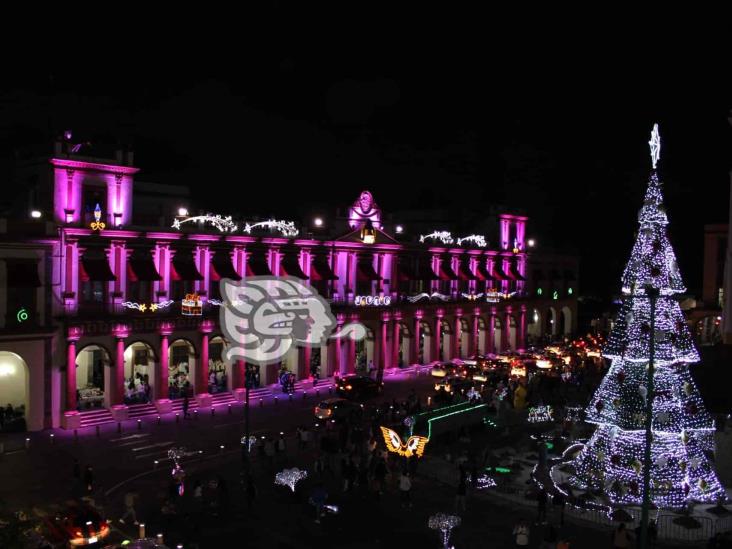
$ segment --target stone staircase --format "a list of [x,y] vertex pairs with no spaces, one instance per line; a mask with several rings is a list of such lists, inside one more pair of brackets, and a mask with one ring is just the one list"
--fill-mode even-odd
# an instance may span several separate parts
[[89,410],[80,412],[81,419],[80,420],[80,424],[81,428],[88,427],[92,427],[112,422],[113,420],[110,410],[106,408],[98,408],[100,409]]

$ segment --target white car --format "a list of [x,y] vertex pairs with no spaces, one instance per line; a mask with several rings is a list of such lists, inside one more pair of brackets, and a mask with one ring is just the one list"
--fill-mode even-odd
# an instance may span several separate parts
[[315,417],[320,420],[336,419],[338,417],[343,417],[348,415],[357,405],[347,399],[341,398],[331,398],[320,402],[315,406],[314,411]]

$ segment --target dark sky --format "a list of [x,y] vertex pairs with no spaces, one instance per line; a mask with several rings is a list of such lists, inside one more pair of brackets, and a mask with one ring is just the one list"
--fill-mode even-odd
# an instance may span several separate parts
[[513,42],[496,51],[491,44],[461,49],[434,44],[429,47],[379,48],[369,45],[353,50],[335,43],[316,51],[299,42],[274,42],[236,57],[183,49],[157,56],[131,50],[122,68],[109,63],[33,65],[5,71],[0,82],[0,155],[6,177],[13,150],[44,143],[66,127],[74,130],[76,137],[98,144],[119,142],[133,145],[142,180],[190,185],[198,205],[214,212],[296,216],[311,202],[329,211],[349,204],[364,187],[371,190],[384,212],[413,207],[443,207],[460,217],[478,217],[495,203],[523,209],[532,218],[529,233],[541,243],[576,248],[581,256],[581,286],[605,296],[618,290],[621,270],[629,254],[649,167],[647,140],[653,122],[659,122],[663,141],[661,172],[665,184],[671,234],[689,287],[695,290],[700,286],[703,224],[727,221],[729,200],[729,162],[732,146],[727,118],[732,99],[727,79],[730,67],[723,45],[697,52],[663,46],[651,56],[642,41],[623,48],[611,43],[595,51],[582,43],[569,40],[554,48],[541,43],[526,51]]

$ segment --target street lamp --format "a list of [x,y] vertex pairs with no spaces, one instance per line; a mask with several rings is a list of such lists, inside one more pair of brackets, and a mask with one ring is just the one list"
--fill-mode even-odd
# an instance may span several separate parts
[[320,217],[316,217],[313,222],[314,226],[317,227],[322,227],[324,222],[323,223],[323,219]]
[[31,218],[35,219],[39,219],[43,216],[42,215],[41,211],[37,210],[32,210],[30,213]]
[[396,233],[398,234],[402,234],[404,230],[403,226],[401,225],[397,225],[395,228]]
[[178,216],[183,217],[185,217],[189,215],[188,209],[184,207],[180,207],[179,209],[178,207]]
[[528,239],[527,243],[529,247],[534,247],[536,243],[534,239]]

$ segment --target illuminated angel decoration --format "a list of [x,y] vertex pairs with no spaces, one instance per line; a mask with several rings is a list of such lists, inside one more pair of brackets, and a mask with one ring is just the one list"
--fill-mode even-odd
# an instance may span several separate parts
[[388,450],[401,456],[409,458],[415,455],[420,458],[423,455],[426,445],[429,441],[428,438],[420,436],[410,436],[404,444],[398,433],[388,427],[380,426]]
[[651,139],[648,143],[650,147],[651,156],[653,169],[655,170],[657,166],[657,163],[660,157],[661,144],[660,135],[658,127],[658,124],[654,124],[653,129],[651,135]]

